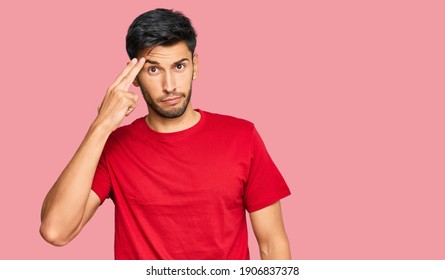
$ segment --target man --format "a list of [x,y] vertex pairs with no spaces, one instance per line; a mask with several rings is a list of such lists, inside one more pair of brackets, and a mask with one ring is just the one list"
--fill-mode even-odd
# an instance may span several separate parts
[[[64,246],[77,235],[106,198],[111,198],[115,204],[115,259],[249,259],[245,210],[250,213],[251,222],[258,242],[262,259],[290,259],[289,243],[284,228],[279,200],[290,194],[289,189],[267,152],[261,139],[252,123],[235,118],[193,109],[191,102],[192,84],[198,73],[198,55],[194,52],[196,44],[196,34],[188,18],[181,13],[163,9],[157,9],[143,14],[136,18],[130,27],[126,38],[127,50],[131,60],[108,89],[96,117],[77,151],[45,198],[42,209],[40,233],[45,240],[56,246]],[[134,110],[138,96],[128,90],[132,83],[140,88],[147,105],[149,113],[146,117],[137,119],[132,124],[118,128],[122,120]]]

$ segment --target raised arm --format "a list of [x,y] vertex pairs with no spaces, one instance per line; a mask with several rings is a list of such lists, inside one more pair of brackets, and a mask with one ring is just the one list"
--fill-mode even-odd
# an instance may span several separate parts
[[141,58],[138,62],[135,58],[127,65],[108,89],[100,107],[98,115],[90,127],[80,146],[53,186],[48,193],[43,203],[41,214],[41,220],[40,233],[47,242],[57,246],[63,246],[72,240],[93,215],[100,204],[100,199],[91,189],[93,179],[97,165],[106,142],[111,132],[118,128],[123,118],[131,113],[135,108],[138,96],[134,93],[128,91],[130,86],[145,63],[145,59]]
[[283,222],[280,203],[279,201],[260,210],[250,213],[250,218],[252,225],[260,250],[261,259],[266,260],[280,259],[281,260],[291,259],[291,256],[288,238],[286,234]]

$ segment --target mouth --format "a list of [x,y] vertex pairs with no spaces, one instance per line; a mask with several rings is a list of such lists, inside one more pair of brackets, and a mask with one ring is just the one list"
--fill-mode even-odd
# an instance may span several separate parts
[[171,105],[179,103],[183,97],[181,96],[173,96],[175,97],[170,97],[165,99],[161,101],[164,105],[165,104]]

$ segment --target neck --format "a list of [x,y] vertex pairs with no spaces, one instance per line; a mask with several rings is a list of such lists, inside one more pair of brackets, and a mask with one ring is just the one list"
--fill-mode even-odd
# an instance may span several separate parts
[[189,128],[197,124],[201,117],[200,113],[193,110],[193,109],[190,103],[186,110],[182,116],[175,118],[165,118],[159,115],[154,111],[149,109],[149,113],[145,119],[149,127],[155,131],[162,133],[168,133],[181,131]]

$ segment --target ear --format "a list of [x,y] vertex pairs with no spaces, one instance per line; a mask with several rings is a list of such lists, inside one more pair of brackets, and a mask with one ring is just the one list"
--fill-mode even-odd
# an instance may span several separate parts
[[192,79],[195,80],[197,78],[198,74],[198,55],[196,52],[193,57],[193,74]]
[[135,87],[139,87],[140,86],[138,81],[138,77],[136,77],[133,82],[133,84]]

